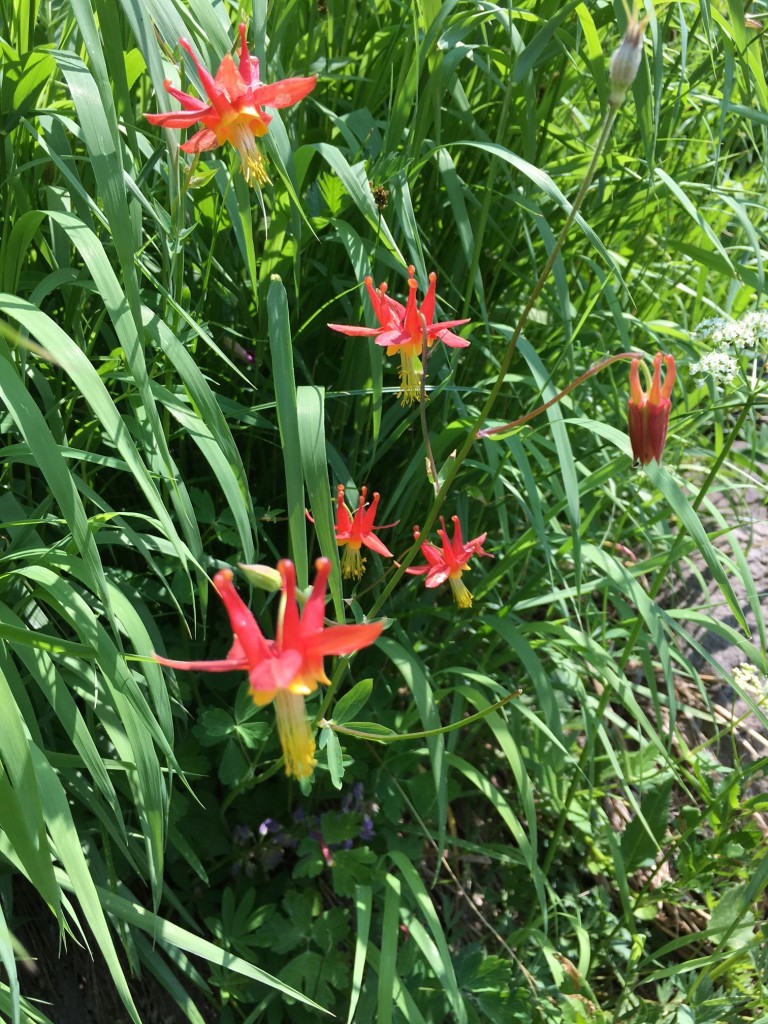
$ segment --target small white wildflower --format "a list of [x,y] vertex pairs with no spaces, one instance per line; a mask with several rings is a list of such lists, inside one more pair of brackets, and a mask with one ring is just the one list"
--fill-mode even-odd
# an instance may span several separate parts
[[733,669],[733,680],[736,685],[743,689],[759,689],[766,684],[766,679],[753,664],[744,662],[740,664]]
[[699,323],[692,333],[695,338],[702,339],[711,337],[714,331],[719,329],[728,322],[722,317],[714,317],[705,319]]
[[747,330],[748,330],[758,339],[763,341],[768,340],[768,310],[756,310],[749,312],[742,317],[741,322]]
[[722,331],[722,344],[730,344],[738,350],[754,347],[755,337],[743,320],[729,322]]
[[741,351],[759,347],[759,342],[768,340],[768,310],[755,310],[747,313],[737,320],[720,317],[709,318],[702,321],[694,330],[693,337],[699,340],[708,339],[716,346],[722,348],[731,348]]
[[721,350],[715,350],[702,356],[701,360],[691,365],[690,372],[694,377],[697,386],[703,386],[706,381],[706,377],[710,376],[716,386],[722,386],[730,383],[736,376],[738,372],[738,364],[732,356]]

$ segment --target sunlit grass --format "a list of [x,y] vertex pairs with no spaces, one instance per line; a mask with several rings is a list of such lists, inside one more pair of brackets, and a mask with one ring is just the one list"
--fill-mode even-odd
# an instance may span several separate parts
[[[134,1020],[148,1019],[132,978],[150,972],[189,1021],[312,1021],[327,1019],[426,1022],[745,1020],[767,1014],[762,906],[767,879],[753,778],[760,768],[713,706],[715,688],[731,677],[692,637],[712,617],[703,597],[674,598],[680,571],[707,581],[732,618],[710,627],[765,673],[764,594],[735,535],[736,515],[711,493],[736,496],[749,484],[764,501],[762,355],[739,356],[741,378],[724,389],[695,386],[686,369],[706,350],[692,329],[707,316],[738,317],[763,302],[768,105],[761,34],[734,4],[649,7],[644,58],[574,223],[526,320],[488,426],[521,419],[607,355],[672,353],[679,369],[663,466],[633,471],[626,432],[627,364],[608,366],[523,427],[471,444],[439,511],[494,556],[471,559],[464,578],[474,604],[457,609],[448,584],[429,589],[370,551],[361,579],[342,581],[332,523],[337,484],[354,510],[362,487],[381,494],[378,535],[401,562],[435,507],[418,408],[397,400],[399,359],[365,337],[341,337],[327,323],[376,326],[364,277],[404,303],[410,263],[422,294],[437,272],[437,321],[468,319],[466,350],[435,344],[428,363],[426,419],[435,469],[446,479],[495,383],[503,357],[588,169],[609,107],[608,59],[627,21],[620,4],[529,2],[515,8],[464,2],[243,4],[0,0],[1,99],[0,392],[4,438],[0,495],[0,855],[0,1013],[15,1021],[44,1019],[19,998],[40,994],[15,961],[17,936],[30,946],[12,899],[23,876],[37,891],[40,909],[105,956],[105,978]],[[320,721],[315,781],[300,788],[284,776],[270,715],[252,705],[243,676],[172,675],[149,658],[224,659],[233,640],[209,581],[218,567],[292,559],[303,587],[319,554],[333,559],[328,617],[350,623],[372,615],[390,620],[379,645],[329,668],[330,699],[307,704]],[[317,74],[318,86],[300,104],[275,114],[262,143],[272,184],[249,190],[230,146],[194,158],[180,151],[181,133],[153,128],[142,115],[176,106],[162,87],[165,77],[201,93],[177,40],[183,35],[212,69],[232,47],[242,18],[264,82]],[[250,606],[270,637],[280,616],[273,597],[254,588]],[[763,699],[738,676],[734,688],[764,729]]]

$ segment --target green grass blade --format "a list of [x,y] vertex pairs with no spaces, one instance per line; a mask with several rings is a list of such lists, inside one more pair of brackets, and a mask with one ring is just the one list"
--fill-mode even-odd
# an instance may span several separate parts
[[423,930],[419,928],[420,923],[417,918],[412,918],[410,927],[416,941],[439,981],[452,1007],[453,1014],[458,1024],[467,1024],[467,1011],[457,983],[452,956],[441,924],[432,901],[418,873],[409,859],[402,851],[389,851],[389,858],[395,864],[408,887],[420,912],[428,926],[434,945],[432,946]]
[[325,422],[324,389],[313,387],[302,386],[297,389],[297,418],[304,479],[321,553],[331,560],[330,586],[337,620],[344,623],[343,597],[338,552],[335,536],[332,496],[329,489],[325,437]]
[[[155,942],[182,950],[218,966],[265,985],[321,1013],[329,1013],[324,1008],[297,990],[285,984],[265,971],[203,938],[158,916],[132,900],[97,886],[98,897],[104,909],[119,920],[148,933]],[[63,872],[57,870],[57,879],[65,890],[75,891],[71,881]]]
[[356,922],[356,933],[355,950],[350,991],[350,999],[347,1017],[347,1024],[352,1024],[360,995],[368,948],[373,905],[372,890],[369,885],[356,885],[355,890]]
[[0,905],[0,961],[3,965],[7,974],[10,999],[10,1012],[11,1024],[20,1024],[20,991],[13,945],[1,904]]
[[[47,316],[30,304],[14,296],[0,295],[0,310],[23,325],[33,337],[44,340],[45,346],[71,378],[79,391],[98,417],[111,440],[129,467],[131,473],[163,527],[166,537],[173,545],[182,564],[188,561],[187,549],[169,515],[164,501],[130,437],[123,420],[101,378],[79,346]],[[78,522],[78,536],[82,528]],[[83,538],[85,544],[90,542]],[[46,426],[44,432],[49,433]]]
[[[24,386],[16,370],[8,358],[0,359],[0,395],[30,450],[34,450],[38,465],[69,526],[73,540],[82,556],[91,589],[98,593],[108,610],[109,600],[103,566],[84,509],[68,467],[61,455],[43,415]],[[0,295],[0,308],[7,312],[7,305]]]
[[378,1024],[392,1024],[392,995],[395,985],[400,916],[401,888],[400,879],[388,873],[385,878],[385,893],[382,924],[381,955],[378,984],[378,1007],[377,1018]]
[[[95,648],[103,686],[102,698],[107,716],[110,706],[118,720],[111,729],[111,737],[121,759],[135,770],[128,773],[136,809],[142,824],[142,830],[155,906],[159,905],[162,884],[168,799],[161,766],[155,748],[155,743],[170,762],[176,763],[171,747],[127,665],[123,656],[114,645],[83,597],[58,575],[40,567],[29,567],[26,577],[40,585],[45,596],[78,634]],[[73,564],[69,571],[77,570]]]
[[284,462],[292,559],[295,561],[299,588],[308,586],[308,560],[302,462],[290,322],[286,291],[280,279],[273,276],[269,286],[267,301],[269,336],[277,413]]
[[[377,645],[400,671],[414,697],[423,729],[426,730],[439,729],[441,725],[429,680],[422,662],[412,652],[389,636],[380,637]],[[431,768],[434,780],[437,803],[439,847],[444,845],[447,813],[447,774],[445,764],[445,743],[443,735],[434,735],[427,738],[427,744],[430,754]]]
[[67,880],[67,886],[76,896],[86,920],[106,961],[115,988],[131,1018],[137,1024],[142,1023],[132,997],[114,945],[104,912],[104,905],[95,885],[82,849],[80,837],[72,816],[67,796],[57,776],[43,752],[32,745],[30,748],[36,774],[39,780],[42,803],[49,831],[59,859],[64,870],[56,873],[58,882],[64,885],[63,874]]
[[739,625],[748,636],[749,630],[743,612],[722,565],[720,556],[710,541],[705,529],[697,513],[693,508],[678,483],[665,467],[656,463],[651,463],[644,468],[652,483],[657,486],[689,534],[695,541],[711,572]]

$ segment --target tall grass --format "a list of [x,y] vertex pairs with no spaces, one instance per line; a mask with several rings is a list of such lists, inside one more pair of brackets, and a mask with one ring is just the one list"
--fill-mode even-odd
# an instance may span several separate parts
[[[748,787],[760,770],[711,703],[714,681],[729,683],[765,730],[765,708],[693,635],[705,623],[755,666],[765,685],[764,593],[713,494],[755,484],[764,501],[762,370],[727,389],[697,388],[685,369],[703,350],[692,329],[707,316],[737,317],[763,302],[767,109],[763,30],[747,24],[739,3],[649,6],[644,59],[580,211],[525,325],[488,426],[513,421],[547,401],[598,360],[619,351],[672,352],[680,370],[664,464],[632,471],[626,432],[626,365],[613,364],[523,427],[474,442],[441,504],[494,558],[471,560],[472,609],[457,610],[446,587],[430,590],[372,554],[360,582],[342,581],[331,518],[338,482],[354,509],[361,487],[381,493],[381,536],[400,562],[410,557],[413,525],[435,520],[435,490],[427,477],[419,408],[398,403],[397,361],[369,340],[334,334],[325,324],[373,324],[365,276],[404,302],[410,263],[422,289],[437,271],[439,320],[471,318],[468,350],[436,345],[429,360],[427,419],[433,459],[444,480],[497,378],[502,358],[591,162],[608,104],[607,60],[627,21],[621,3],[368,2],[212,3],[208,0],[0,0],[2,237],[0,248],[0,391],[3,433],[0,544],[0,1012],[11,1021],[59,1020],[57,1005],[33,1008],[36,981],[24,967],[23,878],[66,941],[94,951],[131,1021],[149,1020],[134,978],[151,973],[189,1021],[366,1021],[760,1020],[766,1013],[764,797]],[[330,616],[340,622],[385,615],[389,625],[379,645],[332,666],[330,697],[307,705],[319,724],[318,765],[311,785],[284,778],[271,710],[254,708],[242,677],[165,672],[149,656],[222,659],[232,642],[209,579],[219,567],[293,559],[303,588],[319,554],[332,559]],[[178,132],[151,128],[142,113],[175,108],[162,80],[200,89],[177,41],[184,35],[212,70],[231,49],[242,19],[265,80],[318,74],[311,97],[275,115],[264,143],[272,184],[249,191],[229,146],[204,155],[192,172]],[[733,618],[713,620],[707,607],[673,601],[678,572],[704,574]],[[254,588],[250,605],[270,638],[280,617],[274,600]]]

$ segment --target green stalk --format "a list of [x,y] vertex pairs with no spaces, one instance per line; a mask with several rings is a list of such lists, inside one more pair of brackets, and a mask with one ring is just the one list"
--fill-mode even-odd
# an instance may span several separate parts
[[426,417],[426,379],[428,351],[428,340],[426,320],[423,314],[419,311],[418,315],[421,323],[422,333],[422,369],[420,383],[420,419],[429,471],[435,494],[439,492],[439,481],[437,468],[431,444]]

